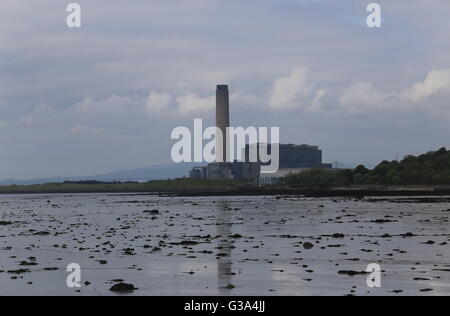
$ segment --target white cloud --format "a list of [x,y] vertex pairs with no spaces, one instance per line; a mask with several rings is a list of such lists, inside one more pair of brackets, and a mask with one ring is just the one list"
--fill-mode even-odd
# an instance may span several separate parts
[[170,105],[172,101],[172,97],[169,93],[165,92],[160,93],[152,91],[147,99],[145,106],[145,108],[148,114],[152,115],[153,114],[160,114],[165,112],[168,111]]
[[235,102],[240,104],[251,105],[260,105],[265,101],[259,95],[248,93],[242,93],[236,92],[230,94],[230,102]]
[[[323,88],[317,87],[328,85],[325,81],[319,84],[316,80],[312,80],[308,69],[304,67],[300,67],[293,70],[289,76],[277,79],[273,85],[269,100],[269,104],[271,108],[279,110],[297,108],[301,108],[309,112],[343,112],[353,114],[375,111],[384,107],[392,95],[377,90],[372,82],[356,82],[352,84],[339,95],[339,92],[333,91]],[[326,96],[329,103],[326,108],[324,105]],[[336,104],[336,98],[339,102]]]
[[443,112],[448,112],[449,108],[441,103],[431,104],[427,99],[436,96],[442,96],[450,93],[450,69],[434,70],[430,71],[424,80],[405,89],[391,92],[387,92],[377,88],[372,82],[364,81],[355,82],[343,90],[318,88],[318,86],[326,86],[330,84],[324,81],[320,83],[311,79],[307,68],[301,67],[293,70],[289,76],[280,78],[274,82],[269,98],[269,107],[280,110],[298,108],[311,112],[344,113],[354,115],[384,111],[398,110],[407,111],[427,108],[437,115]]
[[313,89],[309,81],[309,73],[307,68],[303,67],[300,67],[293,70],[289,76],[277,79],[273,85],[269,101],[270,106],[275,109],[282,109],[300,107],[304,106],[305,100],[301,100],[311,95]]
[[101,112],[108,113],[125,111],[131,107],[136,107],[144,103],[142,98],[133,96],[125,96],[114,95],[102,100],[94,100],[90,98],[86,98],[81,102],[77,103],[73,106],[77,111],[89,113],[96,112]]
[[193,112],[204,111],[213,109],[215,105],[215,96],[204,98],[199,97],[197,93],[188,93],[187,95],[175,98],[179,107],[178,109],[180,114],[187,114]]
[[437,94],[443,93],[450,94],[450,68],[445,70],[434,70],[430,71],[424,81],[417,83],[410,87],[406,89],[401,93],[401,97],[406,100],[414,102],[418,102],[422,101],[427,98]]
[[326,96],[327,92],[327,90],[325,89],[320,89],[315,92],[315,95],[310,105],[307,109],[308,111],[315,112],[322,112],[323,110],[322,105],[322,101],[325,96]]
[[370,113],[376,111],[386,111],[396,109],[404,111],[427,109],[432,114],[440,116],[444,113],[448,113],[450,109],[446,103],[439,102],[433,102],[429,99],[435,96],[443,96],[450,93],[450,69],[444,69],[440,70],[433,70],[428,73],[424,80],[410,86],[403,90],[397,91],[391,93],[380,91],[370,82],[355,82],[340,95],[339,102],[343,110],[351,114]]
[[356,82],[346,89],[339,98],[339,102],[347,112],[349,112],[353,114],[357,113],[368,112],[374,111],[384,107],[386,102],[389,96],[383,92],[377,90],[374,85],[370,82]]

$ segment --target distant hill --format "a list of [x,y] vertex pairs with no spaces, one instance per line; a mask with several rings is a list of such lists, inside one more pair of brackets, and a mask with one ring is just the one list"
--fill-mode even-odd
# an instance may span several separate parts
[[108,173],[90,176],[62,177],[39,178],[39,179],[24,180],[8,179],[0,180],[0,185],[28,185],[50,183],[61,183],[67,181],[96,181],[109,182],[118,181],[122,182],[129,181],[136,181],[141,182],[153,180],[160,180],[181,178],[187,176],[190,170],[195,166],[203,165],[196,163],[181,163],[183,164],[160,165],[156,165],[139,168],[128,170],[116,171]]

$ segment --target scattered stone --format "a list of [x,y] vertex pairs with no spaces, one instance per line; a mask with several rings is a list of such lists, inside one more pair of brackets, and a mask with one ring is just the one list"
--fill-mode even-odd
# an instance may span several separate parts
[[7,272],[10,274],[15,274],[19,275],[21,274],[28,273],[32,272],[28,269],[20,269],[16,270],[11,270]]
[[391,293],[398,294],[403,293],[403,290],[395,290],[391,291]]
[[23,261],[18,264],[21,266],[35,266],[38,264],[35,262],[31,262]]
[[364,275],[368,274],[368,272],[362,271],[356,271],[346,270],[342,270],[344,271],[339,271],[338,274],[352,276],[360,275]]
[[42,232],[37,232],[32,235],[39,236],[47,236],[51,234],[50,232],[44,231],[40,231]]
[[155,209],[153,210],[144,211],[144,213],[148,213],[152,215],[160,215],[160,211]]
[[56,267],[55,267],[48,267],[43,269],[46,271],[56,271],[60,269]]
[[138,289],[133,286],[135,285],[123,283],[118,283],[111,287],[110,290],[111,292],[124,293],[132,292]]

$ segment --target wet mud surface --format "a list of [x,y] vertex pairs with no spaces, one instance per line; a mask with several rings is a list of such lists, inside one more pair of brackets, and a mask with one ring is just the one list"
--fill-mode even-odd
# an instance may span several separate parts
[[[54,194],[50,195],[3,195],[0,199],[0,295],[274,295],[450,295],[450,225],[450,206],[448,197],[311,198],[290,196],[226,197],[164,197],[130,194]],[[373,262],[381,266],[381,288],[368,288],[366,267]],[[81,266],[81,288],[70,288],[65,284],[69,273],[65,269],[71,262]]]

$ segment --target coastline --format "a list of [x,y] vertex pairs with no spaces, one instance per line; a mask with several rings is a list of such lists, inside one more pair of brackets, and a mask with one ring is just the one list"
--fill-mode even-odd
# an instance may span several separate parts
[[0,195],[13,194],[75,194],[102,193],[147,194],[165,196],[182,196],[186,197],[207,196],[294,196],[317,197],[367,197],[396,196],[450,196],[450,187],[428,186],[359,186],[335,188],[315,188],[280,186],[259,187],[255,185],[240,182],[224,181],[212,181],[209,183],[184,180],[157,181],[153,181],[146,183],[112,183],[90,184],[72,183],[50,184],[23,186],[0,186]]

